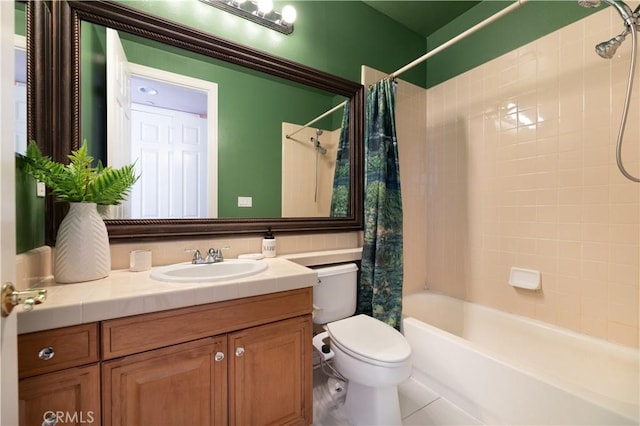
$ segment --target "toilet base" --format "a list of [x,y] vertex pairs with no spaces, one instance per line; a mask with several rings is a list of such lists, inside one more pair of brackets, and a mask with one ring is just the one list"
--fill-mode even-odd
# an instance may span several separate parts
[[396,425],[402,425],[397,386],[379,387],[371,387],[362,385],[349,380],[344,408],[345,413],[353,425],[383,425],[387,426]]

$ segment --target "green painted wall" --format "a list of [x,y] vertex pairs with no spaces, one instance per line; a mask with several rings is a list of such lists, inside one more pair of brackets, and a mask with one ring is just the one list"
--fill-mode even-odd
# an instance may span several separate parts
[[[575,0],[531,0],[512,12],[427,60],[427,87],[431,87],[493,59],[600,10],[582,8]],[[511,4],[511,1],[483,1],[427,38],[428,50],[432,50]]]
[[[386,72],[392,72],[424,53],[427,45],[423,37],[404,27],[360,1],[292,0],[274,0],[274,8],[281,9],[286,4],[292,4],[298,12],[292,35],[285,35],[215,8],[199,1],[185,2],[121,0],[125,4],[167,19],[183,23],[208,33],[322,70],[353,81],[360,82],[360,67],[364,64]],[[407,73],[402,77],[418,84],[424,84],[424,73],[426,68],[422,65]]]
[[106,165],[106,32],[105,28],[84,22],[81,27],[81,43],[82,49],[80,57],[80,74],[82,79],[81,88],[81,140],[86,141],[90,152],[96,162],[99,160]]
[[15,15],[14,16],[14,33],[23,36],[27,35],[26,34],[26,19],[25,10],[27,4],[15,1],[14,4]]
[[36,184],[34,179],[20,170],[20,158],[16,155],[16,170],[15,174],[16,190],[16,249],[17,253],[21,253],[44,244],[44,198],[38,198],[35,196],[36,192]]

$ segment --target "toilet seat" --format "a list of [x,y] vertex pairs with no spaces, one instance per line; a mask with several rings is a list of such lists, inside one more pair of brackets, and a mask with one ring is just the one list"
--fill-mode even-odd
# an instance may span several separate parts
[[366,315],[362,314],[327,324],[327,330],[332,342],[349,355],[367,363],[387,367],[399,367],[407,361],[411,354],[410,346],[402,334],[387,324]]

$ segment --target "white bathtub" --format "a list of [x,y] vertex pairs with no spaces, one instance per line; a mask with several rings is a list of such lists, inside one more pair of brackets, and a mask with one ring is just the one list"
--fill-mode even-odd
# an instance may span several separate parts
[[403,331],[412,349],[413,359],[413,377],[485,424],[517,424],[556,425],[595,424],[599,425],[638,424],[639,414],[639,350],[616,345],[544,323],[435,293],[425,292],[403,297]]

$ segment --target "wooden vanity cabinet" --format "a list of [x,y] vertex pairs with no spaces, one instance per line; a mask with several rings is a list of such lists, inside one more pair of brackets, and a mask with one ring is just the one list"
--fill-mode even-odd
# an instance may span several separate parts
[[103,424],[181,425],[312,425],[312,329],[311,312],[312,288],[302,289],[106,321],[102,322],[102,382]]
[[100,387],[100,370],[98,352],[98,324],[94,323],[18,335],[19,371],[19,425],[41,425],[46,418],[53,424],[77,424],[90,423],[98,426],[101,422]]
[[129,425],[177,425],[181,426],[230,425],[254,426],[267,425],[312,425],[312,287],[146,314],[26,334],[18,336],[20,425],[42,425],[46,415],[58,417],[58,424]]

